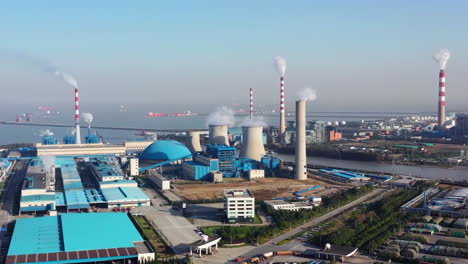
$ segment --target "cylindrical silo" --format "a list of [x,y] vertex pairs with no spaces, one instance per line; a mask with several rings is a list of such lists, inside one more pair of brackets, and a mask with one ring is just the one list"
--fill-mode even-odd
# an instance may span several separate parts
[[300,100],[296,102],[296,140],[295,153],[296,179],[301,180],[307,180],[307,174],[306,151],[306,100]]
[[199,152],[203,151],[202,150],[200,142],[200,132],[196,131],[190,131],[192,132],[187,132],[187,139],[186,144],[192,153]]
[[209,144],[212,145],[220,145],[224,144],[229,146],[228,131],[228,126],[226,125],[209,125]]
[[263,143],[263,127],[252,127],[242,126],[243,135],[242,144],[240,154],[239,156],[256,160],[260,161],[262,157],[266,154]]

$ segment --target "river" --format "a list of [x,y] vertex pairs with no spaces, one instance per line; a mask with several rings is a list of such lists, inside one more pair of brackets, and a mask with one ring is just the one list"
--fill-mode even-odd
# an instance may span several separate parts
[[[389,174],[408,175],[408,176],[421,177],[436,179],[444,179],[457,181],[468,180],[468,167],[460,167],[444,168],[422,165],[417,166],[395,165],[385,163],[365,161],[345,160],[334,159],[322,157],[307,157],[307,164],[331,167],[343,168],[353,170],[363,170]],[[284,154],[276,154],[282,161],[289,162],[294,162],[294,155]]]

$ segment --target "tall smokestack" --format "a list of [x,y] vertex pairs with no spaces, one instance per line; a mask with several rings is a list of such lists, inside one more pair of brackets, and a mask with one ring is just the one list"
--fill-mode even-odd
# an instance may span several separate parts
[[263,143],[263,127],[259,126],[243,126],[242,128],[243,132],[243,136],[241,150],[239,156],[242,157],[248,158],[259,161],[261,160],[262,156],[266,154]]
[[254,89],[250,88],[250,112],[249,116],[251,120],[253,117],[253,90]]
[[297,100],[296,103],[296,137],[295,141],[296,145],[295,148],[295,159],[296,173],[295,178],[298,180],[307,180],[307,174],[306,151],[306,100]]
[[79,102],[79,97],[78,88],[75,88],[75,138],[76,144],[81,144],[80,127],[80,121]]
[[186,143],[188,147],[192,153],[201,152],[202,150],[200,143],[200,132],[196,131],[192,131],[187,133],[187,143]]
[[280,81],[281,81],[280,98],[280,134],[284,134],[285,133],[286,125],[284,101],[284,94],[285,96],[284,89],[284,78],[282,75]]
[[444,69],[441,69],[439,73],[439,94],[438,113],[438,123],[439,127],[443,126],[445,122],[445,115],[446,117],[445,111],[446,105],[446,101],[445,94],[446,96],[445,85],[445,73]]
[[445,88],[445,71],[446,65],[451,55],[449,50],[447,49],[441,49],[433,55],[433,59],[439,64],[440,73],[439,71],[439,92],[438,115],[438,124],[441,129],[445,122],[445,114],[446,102],[445,93],[446,95]]
[[209,125],[209,144],[212,145],[228,145],[229,147],[228,130],[228,126],[226,125]]

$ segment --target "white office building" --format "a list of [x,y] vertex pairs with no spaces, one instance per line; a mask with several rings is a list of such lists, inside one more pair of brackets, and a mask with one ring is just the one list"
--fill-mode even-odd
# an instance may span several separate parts
[[242,222],[253,222],[255,215],[255,199],[252,193],[247,189],[229,189],[224,191],[224,209],[227,219],[229,223]]

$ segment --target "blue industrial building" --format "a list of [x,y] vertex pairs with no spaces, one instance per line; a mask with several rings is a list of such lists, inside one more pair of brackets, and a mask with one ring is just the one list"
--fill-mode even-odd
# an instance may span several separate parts
[[223,175],[225,177],[235,177],[235,169],[236,169],[235,165],[236,153],[237,149],[235,147],[231,147],[226,145],[206,145],[206,154],[211,157],[219,160],[219,170]]
[[5,264],[37,263],[44,264],[87,263],[94,262],[127,260],[132,263],[136,263],[144,256],[155,255],[139,233],[127,214],[121,213],[94,213],[92,214],[64,214],[57,216],[50,216],[31,218],[18,219],[17,218]]
[[58,144],[58,141],[56,137],[54,136],[43,136],[41,140],[41,143],[44,145],[53,145]]

